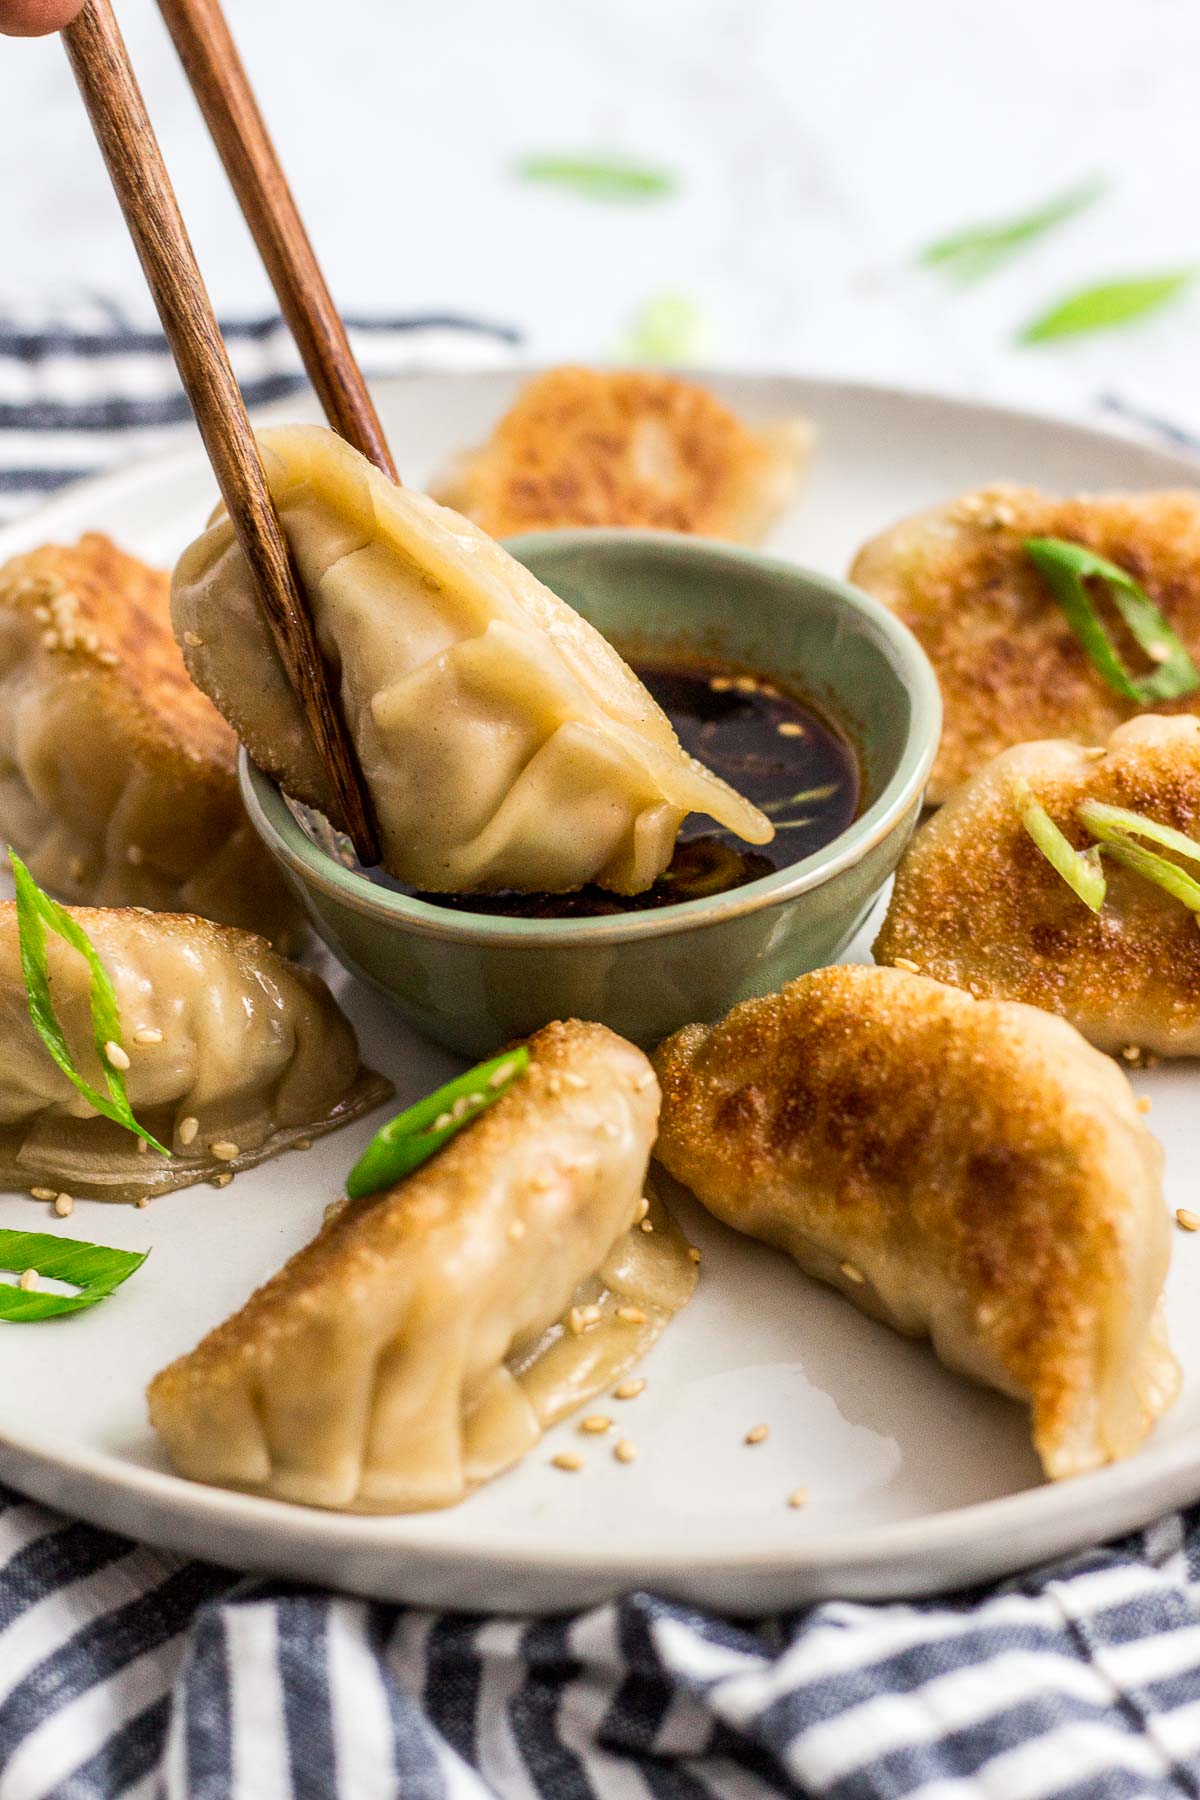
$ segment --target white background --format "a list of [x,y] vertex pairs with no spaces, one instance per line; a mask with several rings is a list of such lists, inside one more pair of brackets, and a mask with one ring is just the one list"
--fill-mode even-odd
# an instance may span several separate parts
[[[683,292],[705,312],[712,359],[736,365],[870,375],[1081,411],[1104,391],[1200,427],[1200,291],[1152,323],[1057,349],[1013,349],[1013,329],[1065,289],[1091,279],[1200,262],[1200,12],[1190,0],[759,0],[227,0],[231,19],[337,297],[345,310],[474,312],[521,327],[534,355],[599,357],[612,351],[636,308],[662,290]],[[10,302],[102,289],[142,312],[145,293],[57,42],[0,42],[0,297]],[[214,297],[225,312],[265,308],[266,287],[151,0],[118,0],[118,8]],[[1112,191],[1086,216],[980,287],[961,293],[914,266],[914,250],[948,229],[1024,208],[1092,172],[1109,177]],[[680,193],[662,205],[602,207],[516,181],[511,164],[525,152],[618,149],[677,171]]]

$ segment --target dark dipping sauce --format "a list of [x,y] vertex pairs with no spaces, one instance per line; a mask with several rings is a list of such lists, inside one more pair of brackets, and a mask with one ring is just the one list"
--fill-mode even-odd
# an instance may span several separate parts
[[856,758],[847,740],[801,701],[769,680],[719,665],[633,663],[639,678],[669,717],[684,749],[759,807],[777,828],[771,843],[753,847],[701,814],[688,815],[680,830],[672,862],[651,888],[635,896],[620,896],[593,884],[570,894],[449,894],[400,889],[430,904],[457,911],[522,918],[592,918],[646,910],[720,894],[795,864],[839,835],[857,814],[860,784]]

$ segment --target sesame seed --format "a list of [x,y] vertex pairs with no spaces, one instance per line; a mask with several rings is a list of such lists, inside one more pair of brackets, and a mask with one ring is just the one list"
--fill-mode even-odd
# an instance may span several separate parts
[[226,1187],[232,1182],[233,1178],[232,1172],[226,1170],[216,1174],[210,1178],[210,1185],[218,1189]]
[[148,1046],[160,1044],[164,1041],[164,1033],[157,1028],[143,1026],[136,1029],[133,1035],[133,1041],[140,1046]]
[[22,1273],[19,1279],[19,1285],[20,1289],[27,1292],[35,1289],[37,1284],[37,1271],[32,1268],[27,1268]]
[[130,844],[126,850],[126,859],[133,866],[138,866],[143,862],[144,856],[143,850],[137,844]]
[[497,1067],[488,1078],[487,1086],[497,1088],[503,1085],[515,1072],[515,1064],[511,1062],[506,1062]]
[[149,1149],[147,1141],[143,1138],[139,1137],[136,1141],[136,1149],[138,1154],[147,1154]]
[[1149,1114],[1152,1109],[1152,1102],[1149,1097],[1143,1096],[1138,1098],[1136,1103],[1138,1112],[1143,1115]]
[[808,1498],[808,1491],[806,1487],[800,1486],[793,1490],[788,1496],[787,1503],[790,1508],[797,1509],[803,1508],[807,1504]]
[[650,1204],[648,1196],[643,1195],[639,1201],[634,1217],[634,1222],[639,1223],[645,1219],[649,1211]]
[[638,1377],[625,1380],[615,1387],[613,1391],[614,1398],[624,1401],[631,1400],[639,1396],[645,1389],[647,1384],[645,1378]]
[[69,1217],[74,1209],[74,1199],[69,1193],[61,1192],[54,1197],[54,1211],[60,1217]]
[[477,1109],[485,1104],[485,1095],[479,1091],[468,1095],[468,1106],[472,1109]]
[[1137,1046],[1130,1044],[1124,1047],[1121,1052],[1122,1058],[1128,1062],[1135,1063],[1138,1059],[1139,1054]]
[[643,1310],[637,1307],[627,1305],[617,1308],[616,1317],[623,1322],[631,1324],[641,1324],[646,1322],[647,1316]]
[[848,1261],[844,1261],[839,1264],[839,1269],[842,1275],[853,1284],[864,1284],[866,1280],[864,1273],[854,1264]]
[[197,1136],[199,1128],[199,1120],[194,1116],[188,1115],[178,1123],[176,1134],[179,1143],[184,1146],[190,1145]]
[[32,609],[32,615],[37,622],[48,625],[50,623],[51,615],[49,608],[43,604],[37,604]]
[[57,1195],[57,1190],[39,1186],[33,1186],[30,1191],[33,1198],[46,1201],[52,1201],[56,1199]]
[[578,1091],[586,1090],[590,1085],[587,1079],[572,1071],[563,1071],[562,1080],[565,1085]]
[[596,1414],[588,1416],[581,1420],[579,1428],[581,1432],[592,1435],[601,1435],[612,1429],[613,1421],[609,1416],[601,1414]]
[[769,1426],[765,1423],[759,1423],[748,1430],[744,1440],[747,1445],[756,1445],[766,1440],[769,1434]]
[[59,633],[52,629],[48,629],[43,632],[41,641],[44,648],[51,652],[59,648],[60,640]]
[[451,1118],[453,1122],[457,1122],[464,1118],[471,1105],[469,1097],[460,1095],[453,1101],[451,1109]]
[[560,1075],[556,1072],[551,1072],[548,1076],[546,1082],[547,1091],[553,1096],[556,1097],[560,1095],[562,1090],[562,1083]]
[[920,974],[919,966],[913,961],[907,958],[895,958],[893,966],[896,968],[914,974]]
[[187,630],[183,635],[185,644],[191,647],[202,647],[204,643],[204,639],[198,634],[193,631]]
[[699,1264],[702,1259],[702,1251],[697,1247],[693,1246],[689,1246],[688,1252],[689,1258],[694,1264]]
[[565,1451],[556,1453],[550,1460],[552,1466],[565,1472],[579,1472],[584,1466],[584,1460],[578,1451]]
[[303,1152],[311,1150],[313,1140],[309,1138],[300,1138],[295,1141],[293,1147],[296,1151]]
[[1182,1228],[1190,1232],[1200,1230],[1200,1216],[1188,1209],[1178,1208],[1175,1216],[1178,1223]]
[[146,1209],[150,1204],[150,1196],[143,1195],[137,1198],[134,1204],[139,1209]]
[[729,691],[733,684],[731,677],[714,676],[709,678],[709,688],[715,692],[724,692]]
[[645,1070],[634,1083],[634,1090],[640,1092],[644,1091],[656,1082],[657,1078],[653,1070]]
[[776,728],[779,735],[788,738],[798,738],[805,735],[805,727],[797,722],[785,720],[779,722]]
[[581,1335],[600,1322],[601,1310],[597,1304],[581,1306],[573,1306],[569,1311],[567,1317],[568,1327],[573,1335]]
[[750,676],[741,676],[734,679],[733,686],[736,691],[749,694],[757,691],[759,685],[756,679]]
[[106,650],[98,651],[97,660],[101,665],[108,667],[112,667],[116,666],[120,659],[116,653],[111,650]]
[[627,1439],[622,1439],[614,1447],[613,1453],[614,1459],[623,1464],[630,1464],[636,1460],[638,1453],[636,1446]]
[[450,1112],[443,1112],[436,1117],[432,1128],[436,1133],[447,1129],[455,1122],[454,1115]]
[[241,1151],[237,1144],[227,1140],[218,1140],[210,1143],[210,1152],[217,1159],[223,1161],[231,1161],[237,1158]]
[[647,1218],[640,1220],[640,1230],[644,1233],[652,1233],[654,1229],[653,1223]]
[[122,1071],[126,1071],[131,1067],[130,1059],[126,1051],[114,1040],[110,1040],[105,1043],[104,1054],[107,1061],[115,1068]]
[[527,1229],[525,1222],[520,1219],[513,1219],[508,1227],[507,1235],[510,1241],[517,1242],[525,1237]]

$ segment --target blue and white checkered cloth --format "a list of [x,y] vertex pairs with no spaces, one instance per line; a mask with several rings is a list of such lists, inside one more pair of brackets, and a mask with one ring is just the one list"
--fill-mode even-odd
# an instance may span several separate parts
[[[826,1603],[776,1618],[736,1624],[645,1593],[577,1615],[532,1621],[423,1613],[189,1563],[66,1519],[0,1488],[0,1800],[107,1800],[116,1795],[192,1800],[490,1800],[762,1800],[775,1795],[887,1800],[1200,1800],[1200,1512],[1172,1516],[1141,1535],[989,1589],[921,1604]],[[160,340],[98,309],[54,323],[0,318],[0,514],[12,515],[69,478],[152,448],[187,412]],[[361,323],[355,344],[366,367],[377,372],[493,356],[504,336],[455,319]],[[300,383],[293,351],[275,320],[230,326],[231,354],[251,402],[277,396]]]

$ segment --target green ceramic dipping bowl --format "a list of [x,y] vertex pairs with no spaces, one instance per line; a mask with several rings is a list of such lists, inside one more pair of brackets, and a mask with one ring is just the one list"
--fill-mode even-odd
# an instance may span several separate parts
[[859,753],[863,788],[859,817],[833,841],[800,862],[723,894],[652,910],[590,919],[516,919],[448,910],[396,893],[343,866],[311,837],[270,778],[241,758],[241,789],[252,822],[304,904],[318,932],[343,965],[385,993],[422,1035],[476,1058],[559,1017],[601,1021],[645,1047],[687,1022],[716,1020],[735,1003],[837,958],[895,866],[915,823],[940,734],[941,703],[934,673],[911,633],[879,603],[840,581],[752,551],[669,534],[614,529],[537,533],[510,541],[507,548],[625,652],[725,658],[799,692],[846,732]]

